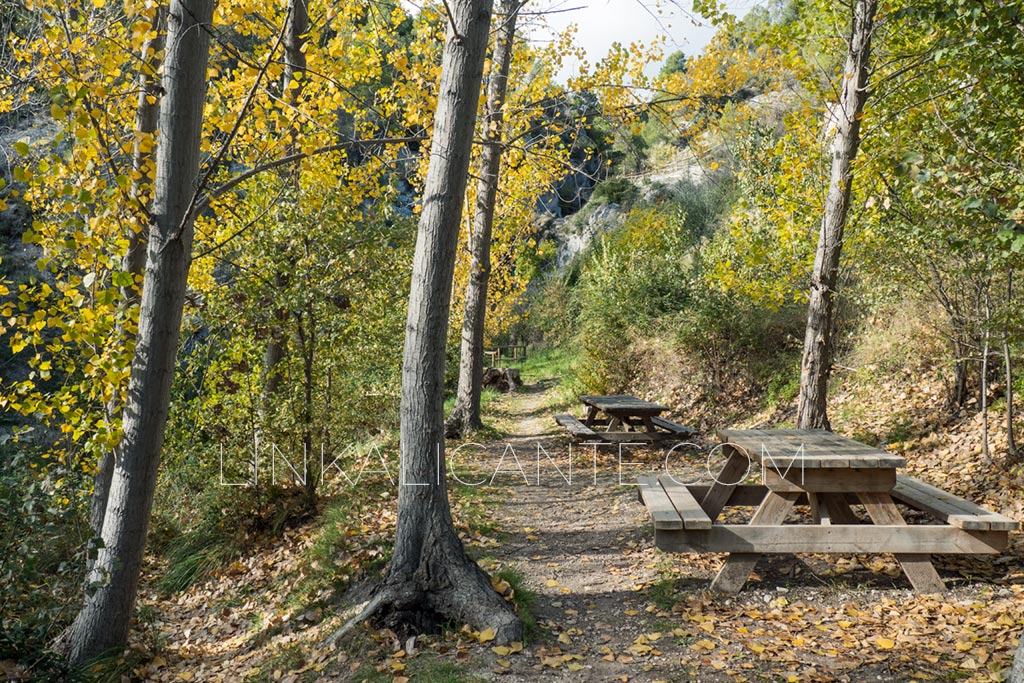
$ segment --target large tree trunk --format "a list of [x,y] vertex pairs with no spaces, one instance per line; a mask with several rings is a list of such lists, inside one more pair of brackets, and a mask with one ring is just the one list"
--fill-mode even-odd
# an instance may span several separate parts
[[149,241],[136,344],[123,418],[123,436],[115,464],[102,529],[103,546],[87,579],[85,602],[70,629],[67,643],[69,660],[77,665],[126,644],[134,606],[167,418],[189,267],[193,233],[191,205],[197,181],[209,42],[214,0],[172,0],[168,15],[168,33],[160,119],[160,143],[157,151],[153,222]]
[[471,259],[469,277],[466,288],[461,344],[459,376],[456,402],[447,425],[447,435],[453,437],[482,428],[480,409],[482,385],[484,335],[489,277],[491,272],[490,249],[502,153],[501,144],[504,122],[503,110],[512,55],[516,20],[521,4],[521,0],[502,0],[501,15],[496,37],[488,86],[484,127],[486,144],[482,148],[471,244]]
[[[304,49],[309,28],[308,0],[290,0],[284,42],[286,66],[282,80],[283,98],[294,111],[304,87],[307,63]],[[280,365],[287,355],[287,334],[284,328],[289,318],[288,309],[276,308],[273,313],[263,363],[263,389],[260,406],[260,416],[265,419],[270,406],[280,387],[281,379]],[[300,161],[292,165],[285,166],[281,174],[282,179],[292,185],[296,195],[292,201],[298,201]],[[297,121],[287,131],[287,143],[284,156],[290,156],[298,150],[299,125]],[[274,279],[275,287],[284,289],[286,276],[275,272]]]
[[491,0],[453,0],[442,64],[442,73],[413,267],[402,374],[400,482],[397,525],[393,557],[378,599],[386,623],[404,630],[433,630],[444,621],[494,629],[499,642],[518,638],[523,634],[520,622],[505,601],[491,587],[487,576],[466,554],[452,523],[445,478],[443,403],[445,348],[455,257],[491,11]]
[[[1011,463],[1019,461],[1019,454],[1015,434],[1013,373],[1012,364],[1012,357],[1009,342],[1009,321],[1004,321],[1001,337],[1006,387],[1006,413],[1007,445],[1007,461]],[[1007,272],[1007,308],[1012,307],[1013,303],[1013,270]]]
[[1012,665],[1005,683],[1024,683],[1024,635],[1022,635],[1019,640]]
[[982,453],[983,461],[987,466],[992,464],[989,441],[988,410],[988,394],[989,388],[988,384],[991,326],[990,285],[992,280],[987,280],[982,286],[984,287],[983,304],[984,322],[981,362],[979,370],[980,378],[980,393],[979,397],[982,417]]
[[860,140],[860,122],[868,91],[870,45],[877,0],[855,0],[840,100],[833,116],[836,129],[832,147],[833,159],[811,282],[802,364],[798,412],[799,427],[831,429],[826,412],[827,386],[832,364],[831,352],[836,288],[840,258],[852,187],[852,163],[856,156]]
[[[137,132],[132,161],[133,172],[132,196],[137,205],[133,207],[146,221],[152,206],[151,174],[146,172],[152,158],[154,139],[147,145],[137,133],[155,136],[159,124],[160,81],[158,73],[164,45],[164,8],[158,7],[153,23],[154,37],[143,44],[138,87],[135,127]],[[127,310],[139,305],[139,290],[144,273],[148,231],[144,228],[128,235],[128,246],[122,261],[122,269],[133,276],[136,285],[121,287],[122,308]],[[111,448],[102,455],[95,477],[90,512],[90,530],[95,538],[100,538],[116,455]],[[107,420],[111,422],[122,407],[116,398],[106,406]]]

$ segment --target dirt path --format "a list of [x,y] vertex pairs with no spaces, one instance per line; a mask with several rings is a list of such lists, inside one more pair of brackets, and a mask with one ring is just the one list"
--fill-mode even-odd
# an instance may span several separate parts
[[[488,670],[508,681],[530,681],[539,679],[593,681],[728,680],[715,676],[695,677],[679,656],[689,640],[674,623],[668,599],[660,608],[649,600],[648,587],[659,583],[668,558],[656,553],[646,511],[636,500],[635,473],[653,468],[661,454],[623,449],[621,456],[616,448],[594,448],[570,447],[563,430],[553,422],[552,393],[558,378],[544,378],[510,400],[506,414],[517,419],[503,446],[506,453],[499,479],[510,485],[491,501],[492,515],[505,535],[497,552],[500,563],[516,568],[536,598],[534,612],[540,628],[524,657],[495,657]],[[514,448],[531,483],[510,470],[507,446]],[[538,447],[543,449],[539,474],[536,466]],[[570,476],[568,464],[571,456],[573,468]],[[511,664],[502,667],[499,658]]]

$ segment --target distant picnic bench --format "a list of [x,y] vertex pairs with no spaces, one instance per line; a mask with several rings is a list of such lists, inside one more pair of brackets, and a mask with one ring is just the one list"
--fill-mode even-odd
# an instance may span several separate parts
[[586,416],[581,420],[569,414],[555,414],[555,421],[565,428],[575,439],[602,442],[652,442],[675,438],[685,438],[697,433],[692,429],[659,416],[669,408],[628,395],[584,395],[579,397],[586,410]]
[[[945,588],[929,558],[933,554],[993,554],[1006,550],[1009,532],[1019,529],[1018,522],[897,471],[906,459],[826,431],[786,429],[782,430],[722,430],[718,434],[728,458],[712,485],[682,485],[669,476],[641,475],[638,481],[638,496],[650,512],[655,528],[655,546],[667,552],[730,552],[711,587],[732,594],[742,588],[762,553],[894,553],[914,589],[920,593],[943,593]],[[731,524],[718,522],[723,509],[730,506],[757,507],[748,524]],[[908,525],[895,501],[927,514],[932,523]],[[812,524],[784,524],[794,506],[809,506]],[[740,483],[752,461],[762,464],[763,484]],[[863,505],[872,523],[862,523],[851,507],[851,503]]]

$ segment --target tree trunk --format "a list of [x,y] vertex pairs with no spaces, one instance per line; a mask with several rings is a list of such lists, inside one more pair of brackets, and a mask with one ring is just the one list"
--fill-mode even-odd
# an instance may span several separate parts
[[483,428],[480,411],[482,384],[485,322],[490,271],[490,249],[502,153],[501,144],[504,122],[503,110],[512,56],[516,22],[521,0],[502,0],[499,26],[497,32],[487,93],[484,127],[486,143],[482,149],[471,244],[471,260],[465,298],[460,357],[459,377],[456,401],[446,428],[448,436],[453,437]]
[[832,364],[831,352],[836,288],[843,237],[850,201],[853,174],[852,167],[860,142],[860,123],[868,92],[870,46],[877,0],[855,0],[850,36],[839,105],[834,114],[836,129],[832,147],[833,155],[829,183],[812,276],[802,362],[798,414],[799,428],[830,428],[827,413],[827,386]]
[[123,436],[114,467],[102,534],[103,545],[87,580],[84,604],[68,632],[68,656],[72,664],[80,664],[126,644],[134,606],[167,417],[189,266],[193,229],[190,209],[198,173],[209,42],[208,26],[211,22],[214,0],[172,0],[168,15],[168,34],[160,118],[160,144],[157,151],[153,220],[148,248],[136,344],[123,417]]
[[[306,81],[305,75],[307,63],[304,48],[309,27],[308,0],[290,0],[284,42],[286,65],[282,80],[283,98],[294,110]],[[280,387],[281,379],[279,364],[284,360],[287,350],[287,336],[283,328],[288,319],[288,310],[278,308],[274,311],[263,362],[263,389],[260,406],[260,418],[265,419],[270,403]],[[291,183],[297,195],[299,188],[299,162],[285,167],[281,175],[284,180]],[[288,139],[285,156],[290,156],[298,150],[298,123],[291,126],[287,133]],[[275,272],[274,279],[275,288],[283,288],[285,284],[283,275]]]
[[1024,635],[1022,635],[1019,640],[1012,665],[1005,683],[1024,683]]
[[991,310],[989,296],[990,280],[984,284],[984,324],[981,361],[979,370],[980,376],[980,393],[979,397],[982,417],[982,450],[983,462],[988,465],[993,464],[990,451],[988,421],[988,385],[990,342]]
[[443,405],[445,349],[454,264],[491,11],[491,0],[453,0],[443,57],[440,86],[412,274],[402,374],[400,473],[397,526],[393,557],[378,597],[385,623],[401,631],[432,631],[445,621],[481,629],[494,628],[498,642],[521,638],[522,625],[506,602],[492,588],[486,575],[467,555],[452,523],[445,478]]
[[[307,308],[304,316],[296,313],[296,329],[303,362],[303,384],[304,394],[301,412],[304,477],[303,486],[304,505],[309,512],[314,511],[317,503],[317,484],[320,473],[319,465],[313,455],[313,406],[314,372],[316,348],[316,321],[311,303]],[[309,466],[311,461],[315,464],[311,470]]]
[[[1004,322],[1001,338],[1003,355],[1006,387],[1006,419],[1007,441],[1007,460],[1012,463],[1017,461],[1019,457],[1018,449],[1016,444],[1014,426],[1014,398],[1012,360],[1009,342],[1008,322]],[[1012,307],[1013,293],[1013,274],[1012,269],[1007,275],[1007,308]]]
[[[161,54],[164,48],[164,9],[158,6],[153,24],[154,37],[143,44],[135,125],[137,133],[155,135],[159,123],[160,81],[158,76]],[[144,272],[146,247],[148,236],[144,221],[143,228],[128,235],[128,246],[122,261],[122,269],[133,276],[136,284],[121,288],[121,307],[126,310],[139,305],[139,291]],[[90,514],[90,529],[94,538],[100,538],[116,455],[114,448],[104,452],[95,475]],[[135,179],[132,185],[132,196],[136,203],[135,209],[146,222],[151,208],[152,185],[144,181],[149,177],[145,171],[151,161],[153,146],[144,144],[140,136],[136,135],[132,164]],[[121,407],[116,398],[106,406],[107,423],[112,423]],[[124,336],[123,327],[118,330]],[[88,563],[91,568],[91,558]]]

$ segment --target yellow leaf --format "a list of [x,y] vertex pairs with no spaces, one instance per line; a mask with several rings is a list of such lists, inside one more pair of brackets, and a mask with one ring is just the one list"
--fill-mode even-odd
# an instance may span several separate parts
[[496,664],[504,668],[508,668],[511,666],[511,662],[509,660],[503,659],[498,659],[497,661],[496,659]]
[[568,664],[567,667],[569,671],[574,672],[582,670],[586,667],[578,663],[573,662]]
[[496,636],[494,629],[489,627],[483,631],[478,634],[478,642],[483,643],[489,642],[494,640]]
[[508,655],[512,652],[511,648],[504,646],[497,646],[491,649],[496,654],[503,657]]
[[509,646],[512,653],[522,652],[523,648],[523,643],[518,641],[512,641]]
[[756,653],[760,654],[764,652],[766,648],[758,643],[749,643],[748,645],[749,649]]
[[895,641],[888,638],[880,637],[875,640],[876,647],[883,649],[893,649],[895,645]]

